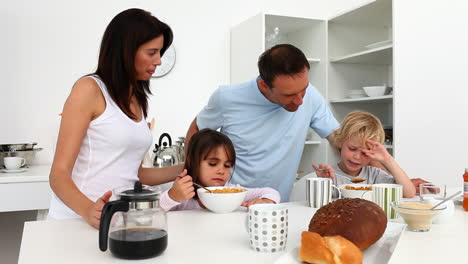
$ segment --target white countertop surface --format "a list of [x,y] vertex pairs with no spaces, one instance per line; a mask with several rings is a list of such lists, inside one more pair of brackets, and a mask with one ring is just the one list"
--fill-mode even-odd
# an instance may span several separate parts
[[[287,247],[286,251],[275,253],[258,253],[252,250],[248,242],[248,235],[245,229],[246,210],[242,209],[228,214],[215,214],[205,210],[193,210],[172,212],[168,212],[168,227],[169,241],[167,250],[159,257],[138,261],[138,263],[257,263],[273,263],[279,259],[284,259],[284,254],[291,254],[300,243],[300,232],[307,230],[309,222],[315,210],[306,206],[305,202],[284,203],[289,207],[289,227]],[[26,222],[24,229],[19,258],[19,263],[126,263],[130,261],[115,259],[109,251],[101,252],[98,247],[98,230],[91,227],[81,219],[70,219],[70,220]],[[465,250],[468,240],[468,212],[464,212],[458,203],[451,224],[434,225],[430,231],[425,233],[419,233],[404,231],[398,243],[389,263],[439,263],[462,263],[466,258]]]
[[24,172],[16,173],[10,173],[0,172],[0,184],[7,183],[33,182],[49,182],[49,176],[51,165],[30,165]]

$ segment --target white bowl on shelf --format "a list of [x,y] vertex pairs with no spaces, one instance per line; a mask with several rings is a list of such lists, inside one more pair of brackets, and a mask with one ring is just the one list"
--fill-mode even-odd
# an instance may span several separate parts
[[363,87],[363,89],[368,96],[371,97],[375,97],[382,96],[384,95],[386,90],[386,86],[365,86],[367,87]]

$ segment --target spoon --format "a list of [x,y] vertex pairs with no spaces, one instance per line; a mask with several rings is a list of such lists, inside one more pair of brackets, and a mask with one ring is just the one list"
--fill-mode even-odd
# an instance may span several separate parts
[[[354,183],[359,183],[365,181],[365,179],[363,178],[353,178],[351,181]],[[328,172],[330,171],[323,169],[319,168],[315,169],[315,168],[313,169],[324,172]],[[349,178],[342,175],[335,173],[335,175],[340,177]]]
[[431,208],[431,210],[434,210],[435,208],[448,201],[451,200],[456,197],[463,192],[461,191],[459,191],[454,194],[446,198],[442,201]]
[[[201,185],[197,183],[193,182],[192,183],[192,184],[199,187],[204,189],[210,193],[212,193],[212,191]],[[183,178],[183,176],[176,176],[179,178]]]

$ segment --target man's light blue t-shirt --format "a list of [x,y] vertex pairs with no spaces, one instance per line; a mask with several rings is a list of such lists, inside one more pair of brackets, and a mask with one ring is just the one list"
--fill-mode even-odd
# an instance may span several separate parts
[[303,104],[294,112],[289,112],[278,105],[271,102],[262,95],[258,88],[256,80],[236,85],[220,86],[211,96],[208,103],[197,116],[197,125],[199,129],[207,128],[218,129],[232,140],[236,151],[236,163],[230,183],[237,184],[251,188],[270,187],[280,191],[282,202],[288,201],[290,193],[300,161],[307,132],[309,126],[323,138],[328,136],[334,130],[338,128],[339,124],[333,116],[326,102],[316,89],[310,83],[303,99]]

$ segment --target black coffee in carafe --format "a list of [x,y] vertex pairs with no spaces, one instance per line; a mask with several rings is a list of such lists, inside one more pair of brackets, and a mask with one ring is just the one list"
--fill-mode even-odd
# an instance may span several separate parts
[[142,259],[154,257],[161,254],[167,248],[168,238],[167,232],[164,230],[152,228],[128,228],[114,231],[109,234],[109,247],[112,254],[119,258],[128,259]]

